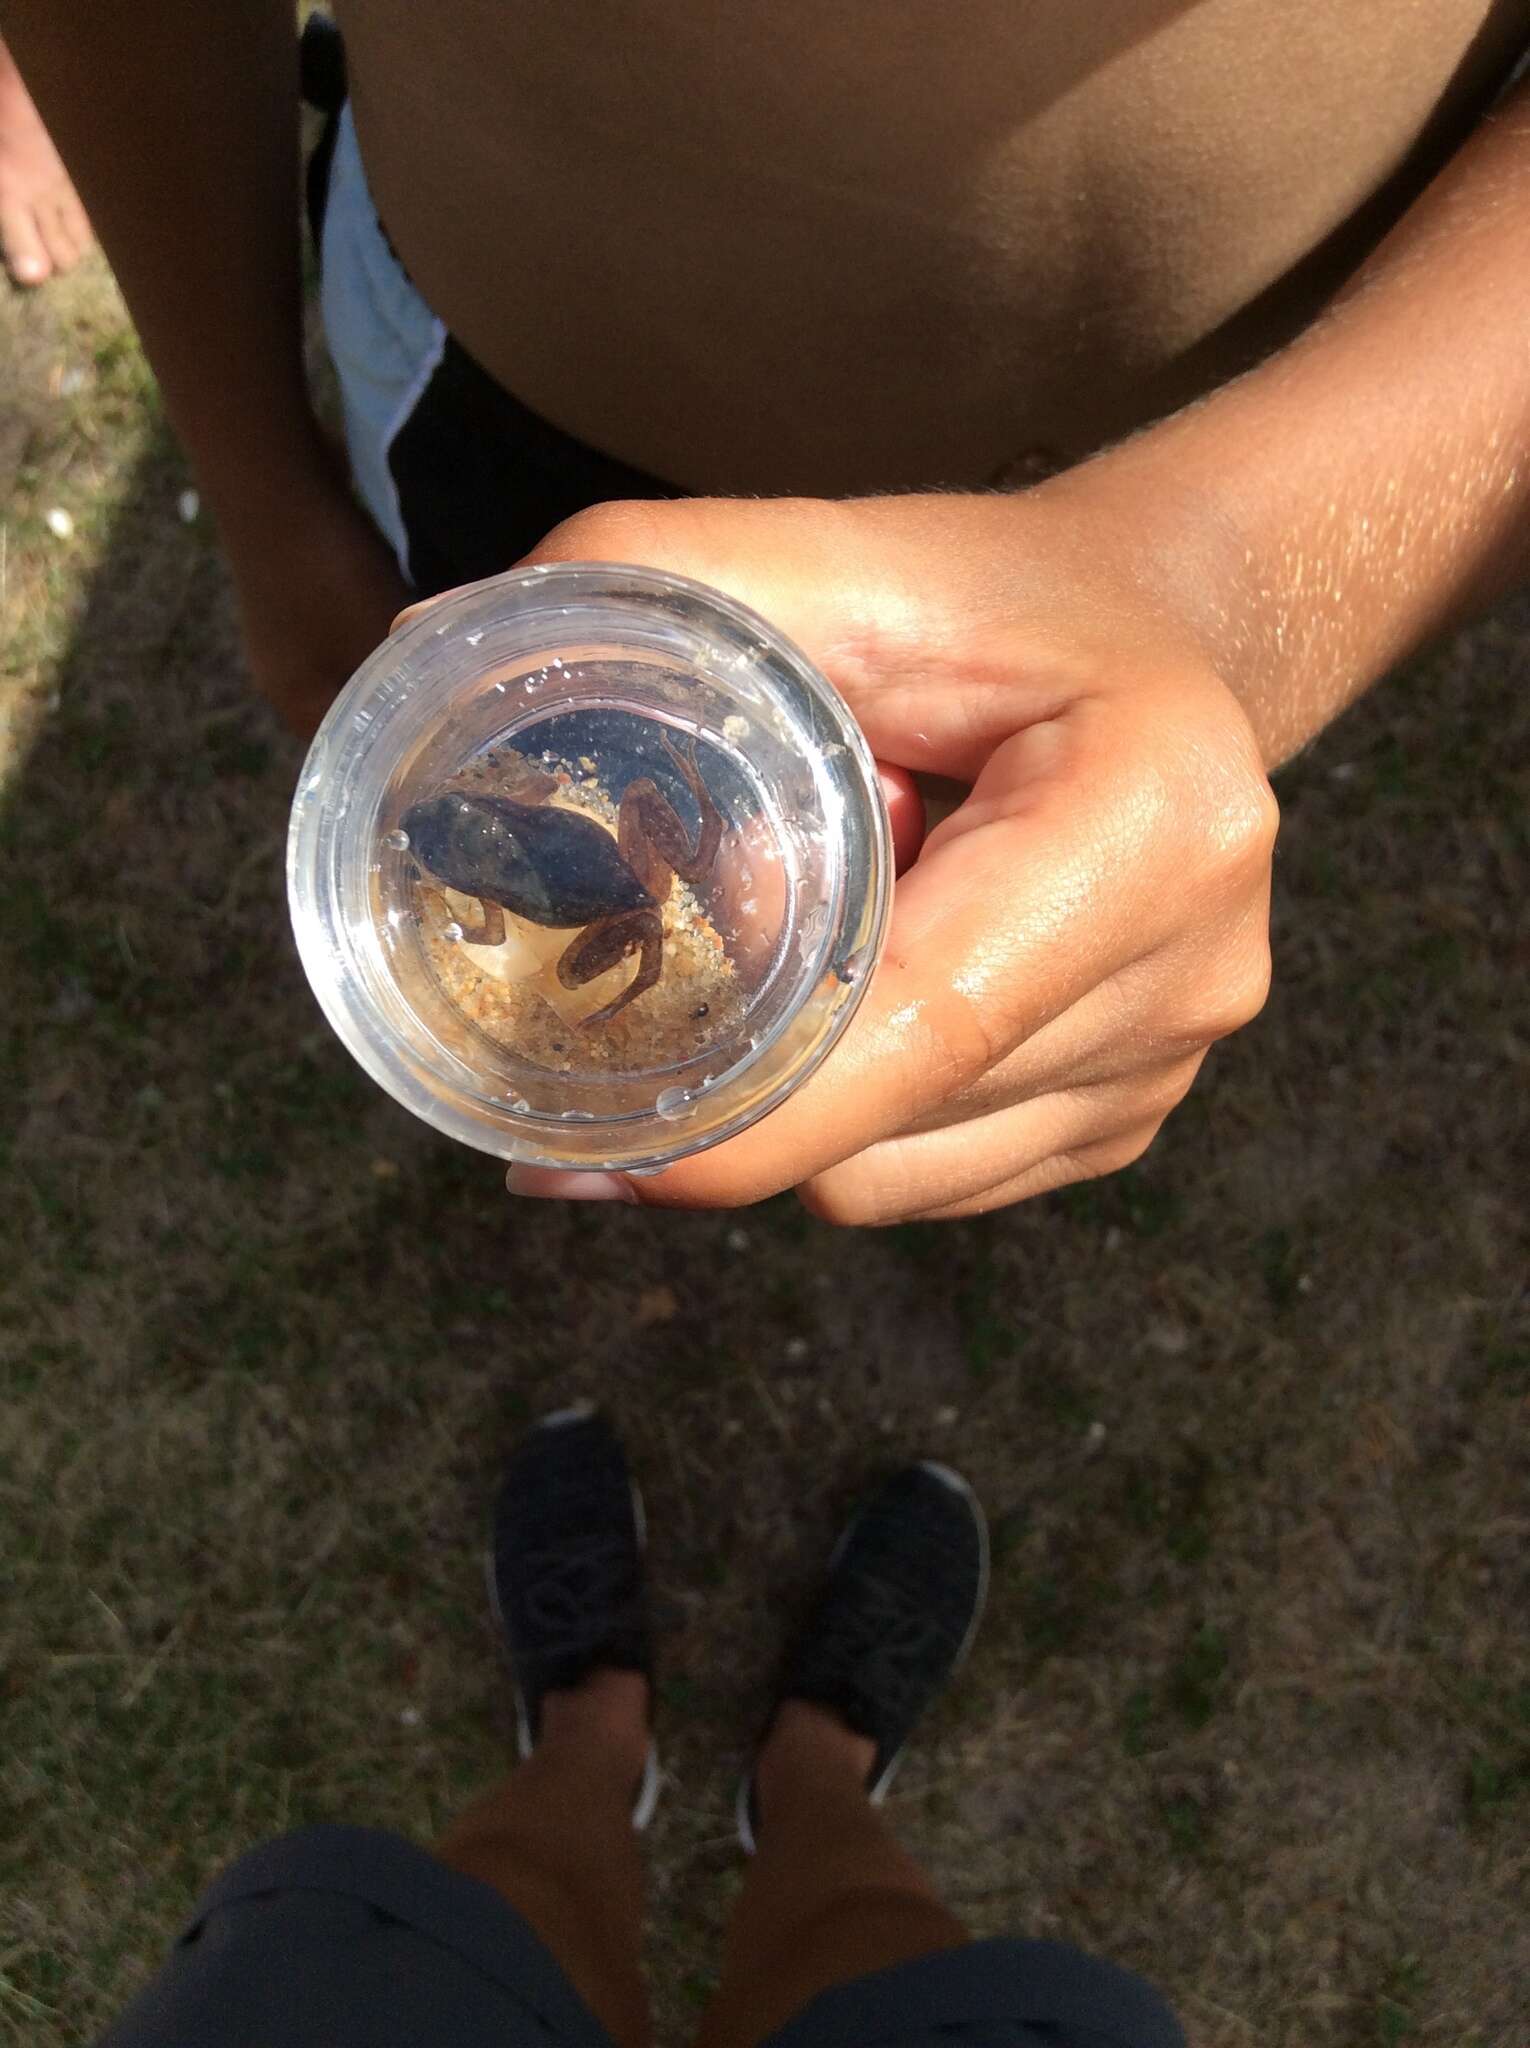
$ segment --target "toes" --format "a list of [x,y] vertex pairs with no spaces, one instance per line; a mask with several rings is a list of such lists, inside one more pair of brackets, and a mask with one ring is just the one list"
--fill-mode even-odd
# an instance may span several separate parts
[[53,263],[41,234],[35,214],[29,206],[0,209],[0,257],[13,280],[19,285],[32,286],[42,283],[51,274]]

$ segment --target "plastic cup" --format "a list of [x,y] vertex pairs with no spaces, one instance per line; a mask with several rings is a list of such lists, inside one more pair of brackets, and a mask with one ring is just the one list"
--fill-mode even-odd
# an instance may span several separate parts
[[585,563],[523,569],[452,594],[377,648],[341,692],[315,738],[294,799],[288,842],[289,902],[301,959],[330,1024],[374,1081],[435,1128],[500,1158],[553,1167],[651,1171],[740,1132],[773,1109],[827,1057],[858,1006],[883,941],[893,875],[888,824],[875,764],[846,703],[796,647],[747,607],[690,580],[635,567]]

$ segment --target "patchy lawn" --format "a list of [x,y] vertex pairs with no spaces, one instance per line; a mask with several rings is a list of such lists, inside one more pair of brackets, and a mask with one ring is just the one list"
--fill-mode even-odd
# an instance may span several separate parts
[[261,1834],[319,1816],[383,1822],[424,1838],[506,1757],[508,1708],[481,1599],[477,1552],[488,1485],[505,1435],[553,1402],[594,1394],[617,1411],[646,1484],[665,1637],[660,1729],[671,1780],[654,1833],[653,1975],[670,2039],[708,1988],[735,1867],[728,1804],[775,1644],[845,1503],[870,1469],[930,1449],[972,1474],[997,1523],[994,1605],[968,1674],[901,1778],[893,1815],[975,1927],[1069,1934],[1157,1977],[1206,2048],[1504,2044],[1530,2035],[1530,1326],[1526,1306],[1530,605],[1509,609],[1413,667],[1283,777],[1275,997],[1264,1019],[1225,1050],[1142,1167],[987,1222],[839,1238],[784,1200],[743,1216],[679,1218],[508,1202],[492,1164],[416,1126],[352,1068],[307,995],[286,929],[280,855],[297,750],[248,694],[214,538],[177,505],[188,480],[104,272],[96,263],[58,288],[0,303],[0,735],[0,1200],[0,2037],[48,2048],[90,2037],[144,1975],[210,1869]]

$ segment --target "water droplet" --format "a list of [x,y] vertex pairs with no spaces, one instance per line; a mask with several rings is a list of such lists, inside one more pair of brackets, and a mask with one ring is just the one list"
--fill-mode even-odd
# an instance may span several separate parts
[[739,742],[746,738],[750,730],[749,721],[740,714],[732,714],[722,720],[722,732],[728,739]]
[[456,943],[462,940],[464,935],[462,926],[455,921],[451,921],[444,927],[443,936],[449,943]]
[[397,851],[402,852],[407,850],[410,844],[409,836],[401,827],[386,834],[384,838],[384,844]]
[[508,1104],[513,1113],[519,1115],[529,1113],[531,1106],[528,1100],[523,1096],[512,1092],[508,1098]]
[[537,679],[529,677],[523,680],[523,691],[528,694],[534,693],[538,686]]
[[751,887],[754,879],[752,869],[747,866],[740,868],[739,879],[741,886],[746,888]]
[[483,630],[464,635],[466,643],[471,647],[475,647],[479,645],[483,637]]
[[685,1088],[671,1087],[660,1092],[655,1101],[655,1110],[660,1118],[667,1121],[678,1121],[686,1115],[691,1105],[692,1097]]
[[495,681],[494,688],[497,694],[505,694],[507,690],[507,685],[503,680]]
[[569,1108],[560,1113],[560,1121],[595,1121],[594,1113],[576,1108]]
[[840,965],[836,970],[839,980],[846,985],[854,985],[864,977],[868,964],[867,949],[863,948]]

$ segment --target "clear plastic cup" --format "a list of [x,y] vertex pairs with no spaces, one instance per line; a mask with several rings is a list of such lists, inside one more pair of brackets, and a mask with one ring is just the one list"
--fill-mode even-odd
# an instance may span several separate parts
[[799,650],[747,607],[687,579],[633,567],[585,563],[524,569],[453,594],[377,648],[338,697],[313,742],[294,801],[288,841],[288,894],[301,960],[330,1023],[367,1072],[410,1110],[449,1135],[504,1159],[555,1167],[650,1171],[740,1132],[774,1108],[827,1057],[863,995],[884,938],[892,875],[889,828],[875,763],[846,704]]

